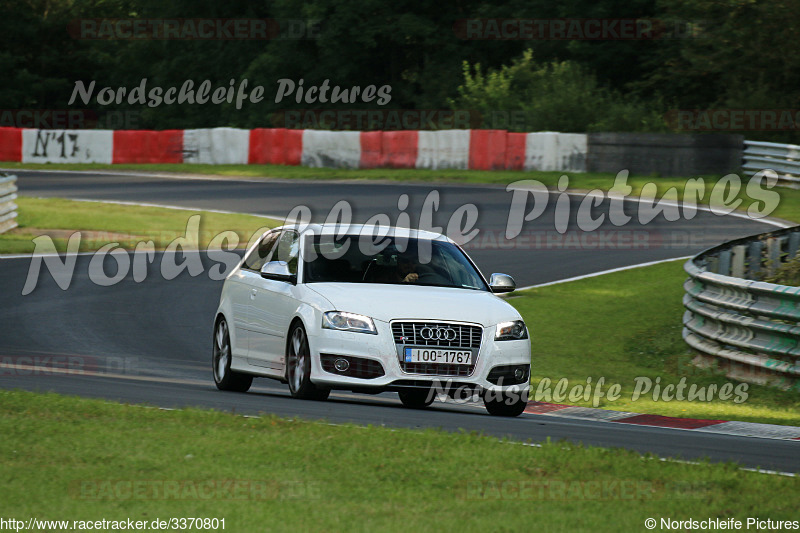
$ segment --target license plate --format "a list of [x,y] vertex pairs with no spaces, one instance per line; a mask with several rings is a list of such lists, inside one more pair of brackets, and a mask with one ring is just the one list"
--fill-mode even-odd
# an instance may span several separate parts
[[461,364],[466,365],[471,363],[472,352],[468,350],[454,350],[440,349],[418,348],[405,348],[404,355],[405,362],[410,363],[430,363]]

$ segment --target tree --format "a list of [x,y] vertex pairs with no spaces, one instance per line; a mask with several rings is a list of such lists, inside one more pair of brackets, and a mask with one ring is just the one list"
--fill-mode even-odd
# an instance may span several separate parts
[[660,115],[643,104],[631,99],[623,98],[618,92],[601,86],[595,76],[576,63],[571,61],[540,63],[534,61],[532,51],[528,50],[510,65],[484,73],[479,64],[472,67],[465,62],[463,67],[464,83],[458,88],[459,97],[450,101],[452,109],[479,110],[485,119],[484,127],[505,126],[494,123],[495,117],[518,116],[506,127],[518,131],[551,131],[574,132],[599,131],[662,131],[665,127]]

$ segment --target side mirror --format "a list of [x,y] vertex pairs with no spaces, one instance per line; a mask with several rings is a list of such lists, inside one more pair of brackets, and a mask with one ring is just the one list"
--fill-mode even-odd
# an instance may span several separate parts
[[506,274],[498,273],[492,273],[490,280],[490,288],[493,293],[505,293],[514,291],[516,288],[516,284],[512,277]]
[[296,283],[296,275],[291,273],[290,272],[288,264],[284,261],[269,261],[263,265],[260,271],[262,278],[293,283]]

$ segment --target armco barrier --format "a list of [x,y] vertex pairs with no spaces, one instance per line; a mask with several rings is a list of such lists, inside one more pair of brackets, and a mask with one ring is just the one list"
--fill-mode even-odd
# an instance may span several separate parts
[[689,276],[685,284],[683,328],[683,338],[698,354],[698,363],[716,363],[731,376],[746,381],[769,384],[800,390],[800,288],[766,283],[757,279],[775,272],[780,264],[796,257],[800,248],[800,227],[788,229],[732,241],[708,250],[689,260],[684,267]]
[[0,173],[0,234],[17,227],[17,205],[13,202],[17,197],[16,193],[17,191],[16,183],[17,177]]
[[779,179],[778,184],[794,188],[800,188],[800,146],[797,145],[750,141],[745,140],[742,167],[748,174],[754,174],[764,169],[770,169],[776,172]]

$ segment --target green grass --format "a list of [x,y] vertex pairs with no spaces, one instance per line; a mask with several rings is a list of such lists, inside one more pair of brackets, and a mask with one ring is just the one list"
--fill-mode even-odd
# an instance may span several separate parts
[[[201,215],[198,231],[200,248],[206,248],[210,240],[223,231],[235,231],[239,240],[239,247],[244,247],[257,229],[268,226],[275,227],[282,221],[247,215],[166,209],[162,208],[75,201],[62,199],[44,199],[21,197],[17,201],[19,228],[0,235],[0,253],[31,253],[35,246],[32,240],[35,236],[33,229],[94,231],[100,233],[89,234],[81,239],[81,251],[95,250],[109,242],[119,242],[123,248],[131,249],[140,241],[153,240],[157,249],[162,248],[178,237],[185,235],[189,218],[197,214]],[[67,235],[53,239],[58,251],[66,251]]]
[[[436,183],[506,184],[521,180],[538,180],[554,191],[563,172],[525,171],[434,170],[414,169],[341,169],[275,165],[218,165],[196,164],[126,164],[116,165],[94,164],[56,164],[0,163],[1,168],[12,169],[90,170],[134,170],[150,172],[173,172],[236,177],[298,179],[418,181]],[[568,187],[572,190],[608,190],[614,183],[615,173],[570,173]],[[649,176],[631,176],[628,181],[633,190],[632,195],[638,195],[647,183],[656,183],[659,197],[669,188],[676,187],[682,199],[688,179],[684,178]],[[777,188],[781,198],[778,208],[770,215],[800,223],[800,190]],[[708,205],[712,187],[721,176],[705,176],[706,188],[705,194],[699,202]],[[744,200],[738,208],[744,210],[757,202],[745,193],[746,180],[744,180],[737,198]]]
[[[786,495],[800,492],[800,479],[741,471],[734,465],[690,465],[645,458],[634,452],[552,443],[533,448],[474,434],[325,424],[267,416],[258,419],[202,410],[162,411],[92,400],[16,391],[0,391],[0,468],[3,517],[73,520],[147,520],[186,517],[225,518],[225,531],[530,531],[640,531],[646,518],[767,517],[773,520],[796,520],[796,501]],[[160,496],[168,486],[177,487],[167,498]]]
[[[690,364],[691,356],[681,336],[683,282],[686,278],[682,261],[675,261],[521,292],[519,297],[508,299],[522,314],[531,331],[532,347],[532,385],[534,393],[544,378],[551,379],[551,391],[560,379],[567,378],[570,390],[574,385],[586,385],[587,377],[592,377],[592,390],[601,377],[605,377],[605,392],[614,384],[622,385],[621,396],[614,402],[601,397],[599,406],[606,409],[693,418],[734,420],[800,426],[800,392],[778,390],[771,387],[748,385],[746,402],[736,404],[732,398],[722,401],[717,394],[712,401],[664,401],[657,395],[653,400],[653,389],[632,402],[637,377],[660,378],[660,385],[677,384],[684,377],[688,386],[706,387],[713,385],[721,386],[730,380]],[[593,402],[548,399],[533,397],[542,401],[591,407]]]

